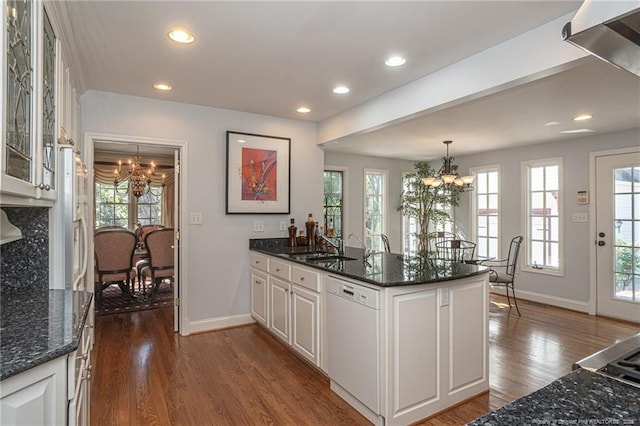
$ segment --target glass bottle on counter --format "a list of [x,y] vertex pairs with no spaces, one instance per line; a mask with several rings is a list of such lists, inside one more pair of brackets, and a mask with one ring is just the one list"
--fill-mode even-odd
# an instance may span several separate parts
[[297,228],[295,225],[295,219],[291,217],[290,221],[290,225],[288,228],[289,242],[289,246],[293,247],[297,246],[297,240],[296,236],[297,232]]
[[306,227],[306,232],[308,240],[308,245],[311,246],[315,246],[315,229],[316,223],[313,219],[312,213],[309,213],[307,222],[305,223]]
[[299,231],[299,235],[297,238],[297,245],[300,246],[307,246],[307,238],[305,235],[303,230],[301,230]]

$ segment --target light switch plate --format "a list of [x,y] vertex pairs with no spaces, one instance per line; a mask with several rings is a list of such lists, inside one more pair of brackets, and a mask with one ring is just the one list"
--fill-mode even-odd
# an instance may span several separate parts
[[576,212],[572,213],[572,220],[573,222],[582,223],[588,222],[588,213],[586,212]]
[[190,215],[190,224],[195,225],[202,225],[203,221],[201,212],[191,212]]
[[262,221],[254,221],[253,231],[256,232],[264,232],[264,222]]

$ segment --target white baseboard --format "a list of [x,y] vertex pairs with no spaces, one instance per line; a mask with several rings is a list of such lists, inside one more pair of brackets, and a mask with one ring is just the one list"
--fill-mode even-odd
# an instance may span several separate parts
[[[515,295],[520,299],[536,302],[581,312],[588,313],[588,302],[579,301],[565,298],[532,292],[518,289]],[[500,295],[504,295],[504,290],[500,289],[497,289],[493,292]]]
[[189,322],[189,333],[195,333],[209,331],[236,326],[245,325],[255,323],[255,321],[248,312],[247,314],[241,314],[215,318],[195,321]]

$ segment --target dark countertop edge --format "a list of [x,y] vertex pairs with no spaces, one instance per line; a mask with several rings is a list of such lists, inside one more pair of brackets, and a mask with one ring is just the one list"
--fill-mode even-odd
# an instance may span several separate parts
[[48,351],[41,356],[19,364],[13,365],[11,369],[3,368],[0,372],[0,381],[7,379],[52,360],[68,354],[78,349],[80,341],[80,336],[84,329],[93,297],[93,292],[79,291],[77,293],[85,293],[89,295],[87,301],[84,305],[84,309],[81,320],[78,324],[78,327],[74,330],[71,342],[67,344]]
[[[489,272],[489,268],[475,271],[453,277],[449,277],[439,278],[435,280],[424,281],[416,280],[406,280],[398,282],[381,283],[381,282],[355,274],[350,274],[343,271],[338,271],[325,267],[320,264],[288,257],[289,253],[276,250],[263,249],[255,247],[250,247],[250,251],[253,251],[280,258],[283,260],[295,263],[336,275],[338,275],[375,285],[381,287],[395,287],[412,285],[431,284],[440,283],[484,274]],[[363,256],[364,250],[350,248],[349,256],[353,254],[353,250],[358,250],[363,253],[355,261],[364,261]],[[312,252],[315,251],[312,247],[305,250],[296,250],[296,253]],[[394,254],[397,256],[403,256],[399,254]]]

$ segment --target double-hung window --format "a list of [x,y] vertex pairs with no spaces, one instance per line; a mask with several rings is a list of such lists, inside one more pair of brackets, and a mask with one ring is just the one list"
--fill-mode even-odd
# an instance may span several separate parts
[[111,183],[107,184],[96,182],[95,186],[96,222],[96,228],[104,226],[119,226],[129,228],[129,201],[130,195],[127,189],[128,182],[124,181],[119,184],[117,188]]
[[[418,227],[418,223],[415,217],[410,216],[403,214],[402,219],[402,249],[403,253],[416,253],[418,249],[418,244],[417,235],[419,231]],[[412,183],[418,178],[411,173],[407,172],[402,174],[402,188],[403,194],[411,193],[412,189]]]
[[344,211],[343,207],[344,181],[344,172],[340,170],[324,170],[324,189],[323,212],[325,227],[325,233],[331,237],[343,237],[343,223]]
[[364,200],[364,241],[367,248],[375,252],[379,252],[383,251],[383,246],[381,237],[386,231],[385,217],[387,192],[386,188],[388,171],[380,170],[365,169]]
[[473,236],[477,244],[476,253],[479,257],[484,257],[497,259],[500,258],[499,248],[500,226],[499,185],[499,166],[492,166],[488,167],[476,168],[471,169],[471,173],[476,176],[475,183],[475,190],[472,199],[472,224]]
[[525,199],[523,204],[525,208],[525,241],[526,263],[525,268],[531,271],[536,271],[559,275],[563,274],[562,255],[562,213],[561,194],[562,158],[557,158],[543,160],[522,162],[522,168]]

